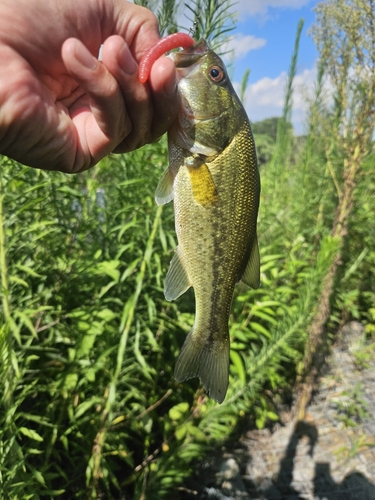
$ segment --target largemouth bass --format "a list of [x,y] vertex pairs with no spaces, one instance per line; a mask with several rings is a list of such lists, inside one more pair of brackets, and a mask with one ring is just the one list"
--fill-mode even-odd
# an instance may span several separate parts
[[178,245],[167,274],[164,291],[166,299],[171,301],[183,294],[190,286],[194,287],[196,306],[195,322],[184,343],[176,363],[175,378],[181,382],[194,377],[199,377],[209,396],[220,403],[224,400],[228,386],[230,345],[228,323],[235,284],[240,280],[254,288],[259,287],[259,254],[256,231],[260,189],[260,184],[254,140],[246,113],[230,82],[223,60],[201,39],[195,45],[172,55],[176,68],[181,104],[178,118],[168,133],[169,155],[170,165],[157,186],[156,200],[159,205],[174,200],[175,223],[178,240]]

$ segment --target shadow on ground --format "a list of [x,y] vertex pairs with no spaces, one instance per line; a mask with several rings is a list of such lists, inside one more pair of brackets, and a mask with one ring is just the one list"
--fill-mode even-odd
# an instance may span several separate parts
[[[276,477],[257,484],[246,474],[246,463],[252,460],[251,456],[245,454],[239,449],[229,454],[223,453],[202,465],[195,480],[190,480],[185,488],[181,488],[178,496],[174,497],[185,500],[248,500],[252,499],[263,500],[375,500],[375,485],[359,472],[352,472],[346,475],[341,482],[336,482],[331,475],[331,463],[314,461],[314,450],[319,438],[318,430],[315,425],[304,422],[298,422],[290,436],[284,455],[281,459]],[[314,462],[314,472],[312,479],[303,483],[302,476],[296,483],[294,470],[296,461],[297,449],[302,439],[308,447],[307,452],[310,462]]]
[[[361,474],[356,472],[348,474],[341,483],[335,482],[331,475],[329,463],[321,462],[315,463],[315,470],[312,493],[314,500],[375,500],[375,485],[369,481]],[[314,448],[318,440],[318,431],[315,425],[304,422],[298,422],[292,434],[285,454],[280,464],[280,470],[274,484],[261,493],[261,498],[269,500],[302,500],[300,493],[292,486],[293,478],[294,461],[299,441],[305,436],[309,439],[309,456],[313,457]]]

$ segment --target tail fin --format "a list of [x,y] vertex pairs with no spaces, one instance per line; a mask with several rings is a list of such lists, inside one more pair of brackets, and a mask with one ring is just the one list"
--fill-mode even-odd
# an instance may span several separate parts
[[199,377],[206,391],[210,397],[219,403],[223,402],[227,391],[229,374],[229,335],[223,341],[214,340],[209,346],[206,342],[202,348],[202,343],[194,339],[194,326],[185,340],[182,348],[176,363],[174,375],[177,382],[182,382],[191,378]]

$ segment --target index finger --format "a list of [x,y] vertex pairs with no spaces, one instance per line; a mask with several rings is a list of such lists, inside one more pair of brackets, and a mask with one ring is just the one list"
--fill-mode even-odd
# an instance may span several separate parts
[[152,126],[152,135],[155,140],[165,133],[171,126],[177,117],[180,101],[180,97],[177,88],[177,83],[175,66],[172,60],[167,57],[161,57],[153,64],[149,79],[149,83],[151,91],[154,110]]

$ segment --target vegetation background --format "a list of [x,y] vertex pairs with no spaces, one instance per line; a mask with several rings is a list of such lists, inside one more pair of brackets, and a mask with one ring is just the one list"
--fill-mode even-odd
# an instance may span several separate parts
[[[317,22],[312,34],[320,53],[319,73],[307,120],[309,132],[303,137],[294,137],[290,121],[299,38],[304,22],[297,27],[296,43],[286,86],[283,117],[253,124],[260,163],[262,194],[258,229],[261,252],[261,288],[256,291],[237,286],[230,323],[231,343],[230,384],[226,400],[220,406],[207,398],[196,379],[180,385],[173,380],[174,361],[194,318],[194,300],[192,292],[173,303],[164,301],[163,281],[176,244],[172,206],[157,207],[152,196],[167,161],[166,139],[128,155],[106,157],[98,167],[75,176],[33,170],[2,157],[0,176],[0,273],[1,277],[0,372],[0,496],[6,499],[82,498],[137,499],[178,498],[178,489],[207,451],[233,434],[244,419],[260,428],[278,419],[277,405],[294,395],[300,418],[309,399],[321,354],[341,325],[354,318],[365,324],[366,335],[375,338],[375,293],[373,275],[375,260],[375,176],[373,140],[375,100],[375,12],[372,0],[329,0],[317,6]],[[197,36],[205,36],[219,50],[234,22],[228,14],[229,3],[216,0],[196,0],[188,7],[193,22],[198,12]],[[163,33],[177,30],[175,0],[140,2],[158,13]],[[245,74],[242,86],[242,95],[248,82]]]

